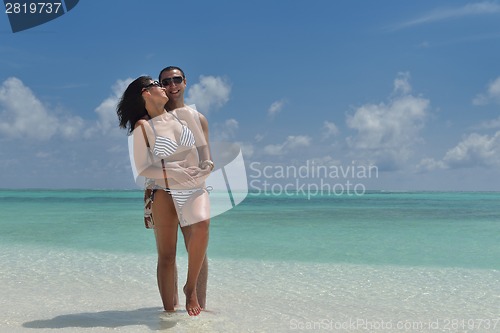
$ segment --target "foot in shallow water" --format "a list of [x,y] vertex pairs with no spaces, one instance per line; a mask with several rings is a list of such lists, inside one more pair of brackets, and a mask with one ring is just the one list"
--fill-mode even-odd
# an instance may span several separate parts
[[176,312],[176,308],[178,307],[178,300],[176,295],[174,298],[173,306],[166,306],[164,303],[164,311],[167,313],[172,313]]
[[196,294],[196,290],[192,290],[190,291],[186,289],[185,285],[183,289],[186,296],[186,309],[189,315],[192,316],[196,316],[200,314],[202,309],[201,308],[198,302],[197,296]]

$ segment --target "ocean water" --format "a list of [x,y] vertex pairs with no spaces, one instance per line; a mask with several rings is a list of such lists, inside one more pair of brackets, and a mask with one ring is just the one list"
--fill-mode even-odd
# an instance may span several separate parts
[[[163,313],[156,285],[156,258],[154,233],[144,228],[142,220],[142,195],[141,191],[0,190],[0,259],[2,270],[0,277],[0,332],[279,332],[302,331],[369,332],[500,332],[500,193],[496,192],[370,192],[360,196],[316,196],[251,194],[237,207],[212,219],[210,229],[208,310],[195,318],[190,318],[182,307],[174,314]],[[178,250],[179,285],[185,282],[187,259],[180,236]]]

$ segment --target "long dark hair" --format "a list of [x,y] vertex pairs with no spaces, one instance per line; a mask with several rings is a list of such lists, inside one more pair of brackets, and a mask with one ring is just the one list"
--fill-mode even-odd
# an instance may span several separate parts
[[144,118],[150,118],[145,107],[145,102],[142,96],[142,91],[153,79],[149,76],[141,76],[129,84],[122,96],[117,106],[117,113],[119,120],[119,124],[120,128],[128,128],[128,134],[131,134],[137,121]]

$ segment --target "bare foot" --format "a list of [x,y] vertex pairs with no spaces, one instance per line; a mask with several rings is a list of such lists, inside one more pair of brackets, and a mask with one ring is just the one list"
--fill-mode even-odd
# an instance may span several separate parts
[[199,315],[202,309],[201,308],[198,302],[197,296],[196,294],[196,290],[188,291],[185,285],[183,289],[186,296],[186,309],[189,315],[191,316],[195,316]]

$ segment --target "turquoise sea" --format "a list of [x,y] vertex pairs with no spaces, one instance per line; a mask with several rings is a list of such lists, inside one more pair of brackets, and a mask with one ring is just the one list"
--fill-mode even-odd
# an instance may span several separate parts
[[[162,314],[155,279],[155,247],[153,231],[144,228],[142,218],[142,193],[138,191],[80,190],[0,190],[0,255],[2,266],[0,311],[0,332],[51,332],[55,329],[72,332],[145,332],[163,330],[174,332],[206,331],[211,332],[366,331],[405,331],[500,332],[500,192],[368,192],[363,195],[321,196],[250,194],[241,204],[211,220],[209,250],[210,270],[207,312],[196,318],[189,318],[182,308],[174,315]],[[186,268],[186,254],[180,236],[178,249],[179,283],[184,283]]]

